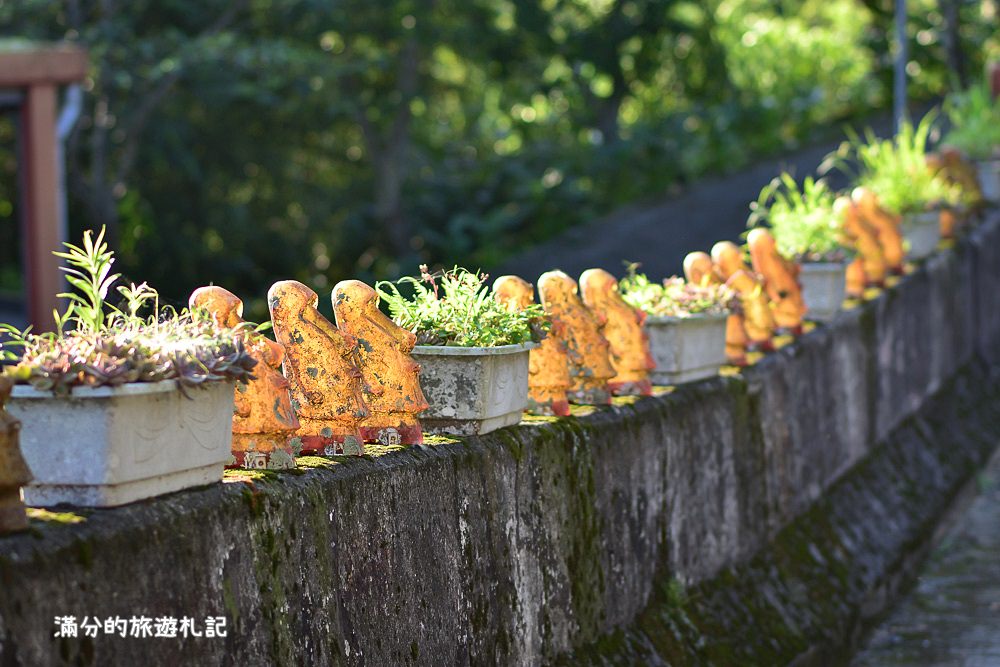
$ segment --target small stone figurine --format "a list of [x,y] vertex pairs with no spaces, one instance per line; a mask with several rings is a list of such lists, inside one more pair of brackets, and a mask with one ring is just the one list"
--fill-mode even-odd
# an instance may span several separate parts
[[[567,393],[571,386],[568,354],[567,329],[560,319],[552,317],[552,325],[547,335],[538,346],[529,352],[529,397],[528,410],[535,414],[555,416],[568,416],[570,412]],[[518,276],[506,275],[496,279],[492,289],[497,300],[513,310],[521,310],[534,303],[534,289],[532,285]]]
[[743,324],[748,340],[747,348],[754,348],[764,351],[774,350],[773,339],[774,333],[777,327],[763,286],[743,260],[741,251],[734,243],[723,241],[713,245],[711,256],[716,267],[716,272],[725,280],[725,284],[738,293],[743,312]]
[[29,526],[24,505],[20,496],[20,488],[32,481],[32,476],[21,454],[19,443],[20,422],[3,409],[13,387],[13,381],[8,378],[0,376],[0,534],[24,530]]
[[420,367],[410,355],[416,343],[416,336],[397,325],[379,310],[376,290],[361,281],[346,280],[338,283],[332,292],[333,308],[338,328],[356,339],[361,371],[364,379],[366,402],[370,409],[370,415],[360,422],[360,432],[365,442],[376,442],[386,445],[413,445],[423,443],[422,430],[417,414],[429,407],[419,384]]
[[853,189],[851,196],[857,207],[858,212],[862,218],[875,232],[887,269],[897,275],[901,275],[904,271],[905,253],[903,246],[903,237],[900,229],[901,217],[892,215],[881,207],[874,192],[862,187]]
[[346,454],[360,455],[364,453],[360,425],[370,414],[363,397],[363,378],[359,365],[356,339],[338,328],[318,312],[318,295],[300,282],[289,280],[275,283],[268,292],[268,303],[276,337],[285,349],[284,372],[290,383],[292,401],[301,425],[298,433],[303,453],[329,455]]
[[288,381],[280,372],[285,350],[281,345],[250,329],[242,318],[244,304],[238,297],[221,287],[208,286],[194,290],[189,299],[189,307],[206,309],[218,326],[232,328],[243,327],[243,342],[248,352],[257,362],[253,370],[254,380],[236,387],[232,433],[232,461],[228,467],[238,467],[264,469],[289,469],[295,467],[295,449],[289,441],[300,425],[291,404]]
[[616,375],[607,384],[613,395],[642,395],[647,396],[652,394],[652,383],[648,374],[655,366],[649,347],[649,340],[642,326],[647,314],[625,303],[620,293],[617,279],[607,271],[600,269],[590,269],[581,274],[580,283],[583,303],[604,322],[602,332],[609,343],[610,359]]
[[[850,197],[838,197],[834,204],[834,214],[843,221],[843,227],[845,235],[857,252],[865,278],[865,286],[884,286],[888,268],[876,232],[861,216],[857,206]],[[853,269],[848,278],[847,291],[851,296],[861,296],[850,292],[856,288],[857,269]]]
[[[687,254],[683,263],[685,278],[689,283],[702,286],[720,285],[724,282],[719,276],[710,256],[701,250]],[[727,317],[726,334],[726,355],[729,362],[734,365],[741,366],[747,366],[746,349],[749,342],[744,327],[743,313],[732,313]]]
[[588,309],[579,296],[577,283],[568,275],[558,270],[543,273],[538,282],[539,295],[543,306],[550,315],[560,320],[565,326],[570,375],[572,383],[568,396],[570,403],[598,405],[610,403],[611,399],[608,383],[616,374],[610,360],[608,342],[602,333],[602,324],[595,314]]
[[799,335],[803,332],[802,323],[807,309],[798,279],[800,269],[799,265],[788,260],[779,253],[774,238],[767,229],[757,228],[750,231],[747,237],[747,242],[754,271],[762,278],[765,291],[768,296],[776,325],[794,335]]

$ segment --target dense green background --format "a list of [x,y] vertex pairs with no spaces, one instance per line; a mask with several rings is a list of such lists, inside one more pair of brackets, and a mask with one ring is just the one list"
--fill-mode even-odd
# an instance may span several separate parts
[[[488,267],[512,251],[628,202],[660,195],[704,171],[734,169],[756,155],[793,147],[835,121],[885,105],[889,90],[891,3],[880,0],[700,0],[0,0],[2,35],[79,41],[92,53],[92,76],[86,83],[85,113],[67,146],[73,237],[89,227],[109,226],[128,277],[148,281],[176,300],[209,281],[241,294],[252,316],[263,317],[263,296],[273,279],[296,277],[322,293],[345,276],[370,280],[413,272],[420,261]],[[923,97],[944,93],[959,72],[977,74],[996,18],[996,1],[911,0],[912,92]],[[0,233],[6,241],[16,215],[12,120],[0,119]],[[15,287],[14,244],[4,244],[0,281]],[[950,11],[961,14],[958,31],[948,30]],[[962,49],[945,47],[957,31]]]

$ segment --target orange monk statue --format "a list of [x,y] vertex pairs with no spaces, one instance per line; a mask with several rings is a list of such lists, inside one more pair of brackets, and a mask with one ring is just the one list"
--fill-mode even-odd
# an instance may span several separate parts
[[[535,414],[567,417],[570,413],[567,393],[571,386],[568,354],[567,329],[561,321],[553,316],[551,328],[538,347],[529,352],[529,395],[528,410]],[[518,276],[506,275],[496,279],[493,286],[494,296],[510,310],[523,310],[534,303],[534,289],[532,285]]]
[[20,422],[8,413],[4,407],[13,387],[13,381],[6,377],[0,376],[0,534],[24,530],[28,527],[28,521],[20,493],[21,488],[32,480],[32,476],[22,456],[19,445]]
[[[834,204],[834,214],[843,221],[843,227],[846,238],[857,252],[859,263],[864,273],[866,286],[884,286],[888,269],[876,231],[862,217],[855,202],[849,197],[843,196],[837,198]],[[849,274],[847,288],[848,294],[851,294],[854,280]],[[856,268],[853,275],[856,277]]]
[[608,383],[616,374],[610,360],[609,344],[602,332],[603,322],[587,308],[579,296],[577,283],[562,271],[550,271],[541,276],[538,283],[539,295],[544,308],[553,318],[561,321],[566,328],[566,336],[570,375],[572,382],[568,396],[570,403],[587,404],[609,404],[611,399]]
[[798,277],[800,268],[798,264],[787,259],[779,253],[775,240],[768,230],[761,228],[755,228],[748,233],[747,242],[754,271],[762,278],[765,291],[768,296],[776,325],[794,335],[801,335],[804,316],[807,310]]
[[[724,281],[719,276],[717,270],[711,258],[706,252],[696,251],[686,255],[683,264],[685,279],[690,283],[701,286],[722,285]],[[727,318],[726,333],[726,355],[729,362],[734,365],[741,366],[747,365],[746,350],[749,342],[744,328],[744,322],[742,312],[731,312]]]
[[301,425],[298,433],[303,453],[328,455],[347,454],[360,455],[364,453],[360,425],[370,414],[363,396],[364,384],[362,372],[359,367],[358,346],[354,337],[342,331],[318,312],[318,295],[300,282],[289,280],[275,283],[268,292],[268,303],[276,337],[285,349],[284,372],[289,381],[293,405]]
[[629,305],[622,298],[616,278],[604,269],[588,269],[581,275],[579,284],[584,304],[604,323],[602,331],[609,344],[610,358],[616,375],[607,384],[613,395],[652,395],[652,386],[650,371],[656,367],[649,348],[649,341],[643,326],[646,316],[644,312]]
[[860,255],[847,265],[845,277],[845,293],[848,298],[857,299],[863,299],[868,280],[865,273],[864,262]]
[[420,366],[410,357],[416,342],[416,335],[400,327],[379,310],[377,295],[374,289],[359,280],[344,280],[335,285],[332,295],[335,318],[338,328],[357,340],[360,365],[365,385],[365,398],[371,414],[360,422],[360,432],[365,442],[376,442],[386,445],[410,445],[423,443],[421,426],[417,414],[429,407],[419,384]]
[[874,192],[862,187],[858,187],[853,190],[851,197],[857,206],[857,210],[861,217],[875,233],[888,271],[900,276],[904,273],[905,254],[903,243],[903,236],[900,228],[901,220],[900,216],[891,214],[881,207]]
[[743,327],[748,340],[747,347],[767,351],[774,351],[773,337],[777,327],[764,287],[744,261],[742,251],[733,242],[723,241],[713,245],[711,255],[718,275],[725,280],[725,284],[738,294],[742,310]]
[[294,469],[296,452],[291,440],[300,425],[292,408],[288,382],[280,371],[285,352],[282,346],[250,328],[243,319],[243,303],[238,297],[221,287],[209,286],[194,290],[189,299],[189,307],[204,309],[220,327],[232,328],[241,331],[244,345],[247,351],[257,362],[253,370],[254,379],[245,384],[238,384],[236,388],[232,432],[232,460],[229,466],[257,469]]

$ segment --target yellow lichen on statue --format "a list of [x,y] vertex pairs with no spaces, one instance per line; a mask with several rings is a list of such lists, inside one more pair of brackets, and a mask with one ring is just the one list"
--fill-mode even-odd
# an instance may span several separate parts
[[13,381],[6,377],[0,376],[0,534],[23,530],[28,527],[28,521],[20,493],[21,488],[32,480],[32,476],[21,454],[19,443],[20,422],[8,413],[4,407],[12,389]]
[[360,422],[360,431],[365,442],[378,442],[384,445],[410,445],[423,443],[422,430],[417,415],[429,407],[419,384],[420,367],[410,355],[417,341],[415,334],[400,327],[378,309],[377,294],[371,286],[355,279],[338,282],[332,293],[333,308],[338,329],[356,338],[361,372],[363,376],[366,402],[370,410],[370,415]]
[[[566,416],[570,413],[567,393],[571,385],[566,327],[559,318],[552,317],[552,326],[538,347],[529,352],[529,412],[542,415]],[[497,300],[513,310],[523,310],[534,303],[534,287],[519,276],[507,275],[496,279],[493,286],[493,292]]]
[[363,395],[364,380],[360,369],[356,339],[338,328],[318,312],[318,295],[300,282],[289,280],[275,283],[268,292],[268,303],[276,337],[285,349],[284,372],[289,381],[293,405],[301,425],[298,433],[304,453],[360,455],[364,453],[360,425],[370,414]]
[[194,290],[189,299],[189,306],[206,310],[219,326],[241,330],[244,346],[257,363],[253,370],[254,379],[237,386],[235,393],[232,446],[233,460],[230,465],[249,468],[286,469],[295,467],[295,447],[290,441],[300,426],[292,407],[288,381],[280,371],[285,352],[281,345],[250,329],[243,319],[243,302],[229,291],[217,286],[208,286]]
[[646,314],[625,302],[620,293],[617,279],[604,269],[590,269],[581,274],[579,285],[583,302],[603,323],[602,333],[609,343],[610,359],[616,375],[607,383],[613,395],[652,395],[652,385],[649,374],[655,366],[649,347],[649,341],[643,327]]
[[807,310],[798,279],[800,267],[780,254],[773,236],[765,228],[755,228],[748,233],[747,240],[753,269],[762,280],[765,291],[768,297],[776,325],[794,335],[801,335],[803,319]]
[[544,308],[552,317],[561,321],[566,328],[567,354],[572,385],[568,394],[570,403],[591,404],[609,404],[611,396],[607,383],[616,375],[610,360],[609,345],[601,330],[602,324],[596,315],[588,309],[579,296],[577,282],[562,271],[549,271],[540,277],[538,283],[539,295]]

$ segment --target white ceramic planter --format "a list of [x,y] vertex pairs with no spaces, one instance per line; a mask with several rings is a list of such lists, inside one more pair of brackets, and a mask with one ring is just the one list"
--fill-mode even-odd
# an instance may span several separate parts
[[230,382],[211,383],[204,388],[188,389],[189,399],[180,392],[174,380],[151,383],[136,383],[115,387],[75,387],[69,397],[60,397],[25,386],[15,386],[7,410],[22,422],[21,449],[35,480],[24,490],[25,502],[33,506],[49,506],[63,503],[93,507],[115,506],[221,480],[225,463],[229,460],[235,386]]
[[649,316],[644,323],[649,338],[650,348],[656,367],[651,373],[651,378],[655,384],[677,384],[714,376],[726,362],[725,345],[727,314],[707,315],[696,314],[689,317],[663,317]]
[[421,387],[430,407],[418,416],[424,429],[428,433],[460,435],[483,434],[507,426],[519,423],[527,406],[528,387],[529,353],[536,345],[531,343],[485,348],[474,348],[447,346],[416,346],[411,355],[421,367],[420,380]]
[[846,264],[839,262],[802,262],[799,277],[803,293],[803,298],[808,309],[807,314],[808,318],[817,321],[826,322],[832,319],[840,309],[846,295]]
[[908,246],[907,255],[910,259],[923,259],[933,253],[940,240],[940,213],[936,211],[928,211],[917,214],[910,214],[904,217],[901,227],[902,232]]
[[976,161],[978,179],[983,196],[987,201],[994,202],[1000,201],[1000,159],[982,160]]

